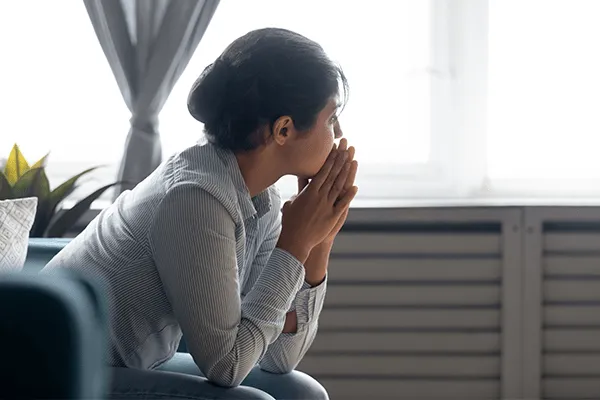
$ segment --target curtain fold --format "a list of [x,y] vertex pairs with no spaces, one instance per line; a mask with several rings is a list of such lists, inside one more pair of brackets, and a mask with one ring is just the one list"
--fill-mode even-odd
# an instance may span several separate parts
[[116,190],[116,195],[134,186],[150,174],[162,161],[161,143],[158,128],[158,116],[176,82],[187,65],[204,34],[220,0],[83,0],[99,41],[112,70],[126,105],[131,113],[130,126],[120,166],[118,180],[125,182]]

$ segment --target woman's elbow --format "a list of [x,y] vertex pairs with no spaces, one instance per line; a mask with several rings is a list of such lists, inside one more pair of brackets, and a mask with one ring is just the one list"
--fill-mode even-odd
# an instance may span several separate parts
[[236,376],[232,375],[227,375],[219,373],[212,372],[206,374],[207,380],[214,384],[222,387],[229,388],[236,387],[240,385],[245,377]]
[[208,381],[216,385],[229,388],[239,386],[246,377],[249,371],[246,372],[242,371],[246,368],[240,368],[240,364],[227,358],[220,359],[220,361],[206,364],[200,367]]
[[291,362],[288,360],[277,360],[266,358],[260,362],[259,366],[261,370],[274,374],[286,374],[290,373],[296,369],[298,362]]
[[292,372],[295,368],[292,366],[286,366],[282,368],[281,367],[273,368],[270,366],[264,367],[266,366],[260,366],[261,370],[274,374],[287,374]]

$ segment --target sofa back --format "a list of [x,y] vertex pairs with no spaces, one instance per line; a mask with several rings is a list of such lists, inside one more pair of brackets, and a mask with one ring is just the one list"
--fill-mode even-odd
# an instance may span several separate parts
[[35,272],[39,271],[63,248],[73,239],[67,238],[29,238],[28,252],[24,266],[24,271]]

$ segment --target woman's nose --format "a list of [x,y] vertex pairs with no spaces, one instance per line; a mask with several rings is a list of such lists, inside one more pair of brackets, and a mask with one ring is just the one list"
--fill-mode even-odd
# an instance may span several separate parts
[[343,137],[343,132],[340,125],[339,121],[335,123],[334,130],[334,134],[336,139],[339,139]]

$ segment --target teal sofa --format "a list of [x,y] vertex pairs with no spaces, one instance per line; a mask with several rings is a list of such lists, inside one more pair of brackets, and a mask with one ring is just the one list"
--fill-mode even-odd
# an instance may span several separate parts
[[106,347],[106,313],[103,293],[100,287],[75,271],[60,271],[44,274],[37,274],[50,258],[66,244],[69,240],[33,240],[29,260],[23,273],[0,273],[0,321],[5,321],[0,326],[0,346],[4,360],[0,367],[0,399],[24,398],[99,399],[104,398],[106,393],[106,369],[102,359]]

